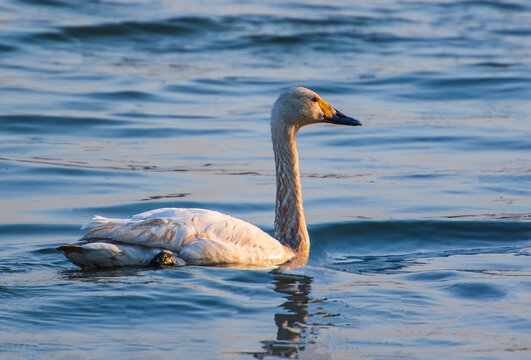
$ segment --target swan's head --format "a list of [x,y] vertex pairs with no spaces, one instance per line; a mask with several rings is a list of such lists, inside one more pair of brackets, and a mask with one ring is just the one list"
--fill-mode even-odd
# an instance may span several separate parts
[[347,116],[332,107],[315,92],[306,88],[300,87],[292,87],[282,92],[272,108],[271,125],[275,127],[279,126],[298,129],[303,126],[316,123],[328,123],[353,126],[360,126],[361,122],[353,118]]

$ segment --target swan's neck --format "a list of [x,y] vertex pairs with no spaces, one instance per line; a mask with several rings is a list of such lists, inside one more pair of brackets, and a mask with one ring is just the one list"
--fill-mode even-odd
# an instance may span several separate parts
[[304,216],[303,209],[298,157],[296,146],[296,136],[298,129],[293,127],[272,126],[272,132],[273,148],[275,156],[276,174],[276,198],[275,221],[275,236],[282,244],[295,250],[298,256],[303,256],[307,258],[309,253],[309,237]]

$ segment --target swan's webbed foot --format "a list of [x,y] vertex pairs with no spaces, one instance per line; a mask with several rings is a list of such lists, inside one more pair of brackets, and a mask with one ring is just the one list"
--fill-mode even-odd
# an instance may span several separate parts
[[164,269],[176,266],[183,266],[186,264],[183,260],[179,258],[174,256],[173,252],[166,250],[164,250],[159,253],[152,259],[148,265],[148,267]]

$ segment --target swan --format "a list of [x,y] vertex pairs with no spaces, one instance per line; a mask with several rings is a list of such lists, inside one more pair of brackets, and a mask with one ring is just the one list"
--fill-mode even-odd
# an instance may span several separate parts
[[305,264],[309,256],[310,242],[303,211],[301,187],[295,136],[301,127],[317,123],[325,123],[355,126],[362,125],[359,121],[345,115],[331,106],[313,91],[302,87],[294,87],[283,91],[275,102],[271,114],[271,134],[274,152],[276,176],[276,197],[274,231],[274,238],[252,224],[212,210],[189,208],[163,208],[141,213],[126,219],[115,219],[96,216],[82,228],[87,233],[75,244],[62,245],[57,248],[74,264],[84,269],[127,266],[142,266],[151,265],[159,267],[193,265],[279,266],[284,264],[295,263],[300,266]]

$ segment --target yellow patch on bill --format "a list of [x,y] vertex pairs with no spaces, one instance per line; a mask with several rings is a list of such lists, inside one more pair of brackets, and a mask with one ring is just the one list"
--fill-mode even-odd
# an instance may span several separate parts
[[333,116],[336,112],[327,102],[320,98],[319,98],[318,102],[320,107],[323,112],[325,116],[325,117],[329,118]]

